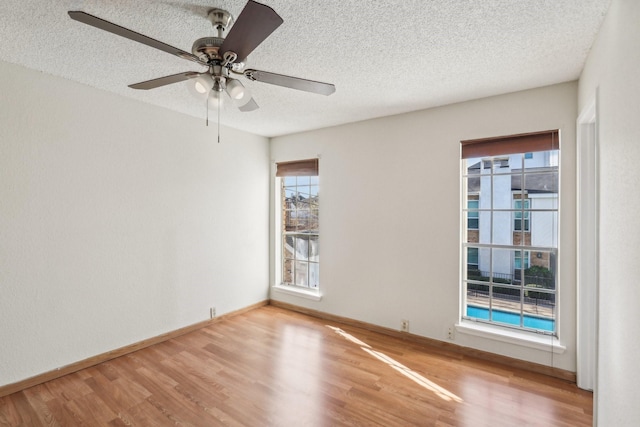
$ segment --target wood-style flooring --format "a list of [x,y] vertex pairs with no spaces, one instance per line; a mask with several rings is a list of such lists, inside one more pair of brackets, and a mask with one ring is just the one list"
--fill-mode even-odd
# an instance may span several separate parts
[[202,329],[5,397],[0,398],[0,426],[158,426],[171,425],[194,426],[505,426],[592,426],[592,395],[565,381],[466,357],[357,328],[318,319],[272,306],[265,306],[212,324]]

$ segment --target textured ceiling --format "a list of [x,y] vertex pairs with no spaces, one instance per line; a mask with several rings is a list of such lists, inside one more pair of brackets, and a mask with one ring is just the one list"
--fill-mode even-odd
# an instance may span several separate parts
[[[248,57],[247,67],[336,84],[336,93],[327,97],[242,79],[260,106],[258,111],[243,113],[227,104],[221,112],[221,124],[265,136],[275,136],[416,110],[573,80],[579,77],[586,57],[611,0],[325,0],[321,1],[263,0],[284,19],[284,23]],[[203,71],[196,64],[72,20],[67,15],[68,10],[81,10],[189,52],[196,38],[213,35],[213,28],[205,16],[211,7],[223,8],[238,16],[246,0],[56,0],[1,0],[0,5],[0,59],[203,119],[207,113],[204,104],[192,97],[183,83],[145,91],[129,89],[126,85],[185,71]]]

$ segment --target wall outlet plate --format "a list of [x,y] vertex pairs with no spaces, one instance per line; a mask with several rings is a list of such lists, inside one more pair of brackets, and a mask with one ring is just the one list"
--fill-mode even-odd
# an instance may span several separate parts
[[409,330],[409,321],[405,319],[404,318],[401,322],[401,331],[406,332],[410,331]]
[[215,307],[211,307],[210,310],[210,318],[212,319],[216,317],[216,311]]

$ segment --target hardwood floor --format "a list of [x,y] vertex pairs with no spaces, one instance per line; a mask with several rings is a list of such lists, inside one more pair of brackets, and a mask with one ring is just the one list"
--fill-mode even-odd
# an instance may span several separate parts
[[128,425],[153,426],[172,425],[215,426],[472,426],[592,426],[592,394],[564,381],[409,343],[400,339],[303,315],[272,306],[266,306],[218,322],[199,330],[8,396],[0,398],[0,425],[23,426],[119,426]]

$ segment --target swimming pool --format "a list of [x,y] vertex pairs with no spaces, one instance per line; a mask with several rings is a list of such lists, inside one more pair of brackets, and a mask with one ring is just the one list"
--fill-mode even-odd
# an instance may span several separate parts
[[[555,326],[555,321],[551,319],[527,315],[525,313],[524,318],[524,327],[554,332]],[[519,326],[520,324],[520,314],[494,309],[492,310],[493,316],[493,321],[503,323]],[[466,315],[475,318],[485,320],[489,320],[489,309],[487,308],[468,305]]]

